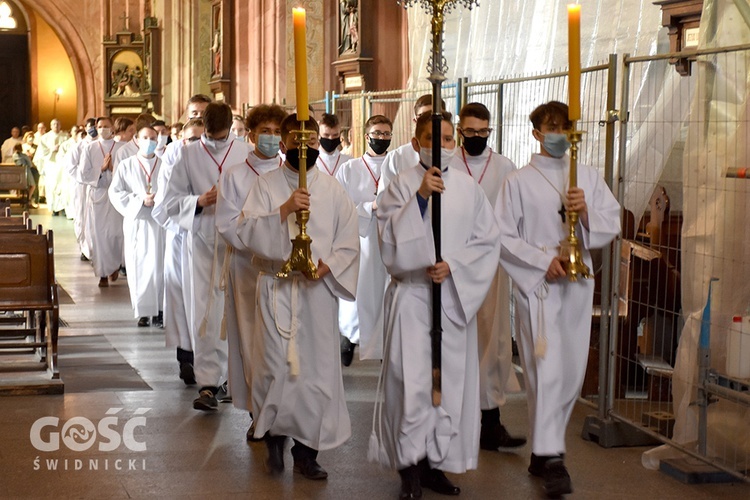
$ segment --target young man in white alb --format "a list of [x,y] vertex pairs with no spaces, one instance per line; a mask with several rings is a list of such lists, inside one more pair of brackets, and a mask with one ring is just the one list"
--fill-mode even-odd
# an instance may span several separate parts
[[248,440],[254,440],[254,423],[252,419],[252,334],[255,311],[256,286],[259,269],[253,262],[253,255],[240,240],[237,232],[243,206],[252,187],[260,176],[280,167],[283,163],[279,155],[279,146],[281,139],[281,124],[287,114],[280,106],[261,104],[252,108],[247,117],[247,126],[250,138],[256,147],[244,161],[227,169],[221,178],[216,207],[216,224],[218,232],[226,240],[227,248],[222,278],[226,285],[224,317],[228,344],[229,368],[228,385],[234,407],[250,413],[251,423],[246,434]]
[[383,298],[387,279],[387,273],[381,259],[377,231],[377,208],[376,197],[382,174],[382,165],[392,137],[392,121],[381,114],[369,118],[365,124],[365,136],[368,146],[366,153],[359,158],[353,159],[344,164],[335,175],[356,205],[359,222],[360,248],[360,263],[357,296],[355,302],[339,301],[339,326],[342,334],[341,345],[341,354],[343,366],[349,366],[352,362],[356,345],[360,345],[360,359],[381,359],[383,348],[382,321]]
[[[520,386],[512,366],[512,341],[510,311],[510,281],[507,274],[498,263],[496,274],[489,292],[477,315],[477,325],[480,367],[480,400],[482,412],[482,425],[480,437],[480,449],[495,450],[499,448],[517,448],[527,443],[525,438],[511,436],[501,423],[500,408],[506,402],[506,392],[520,392]],[[458,131],[462,138],[462,147],[458,149],[450,166],[473,177],[482,188],[493,208],[506,176],[516,169],[514,164],[507,158],[491,150],[487,144],[491,132],[489,111],[482,103],[468,103],[460,110]]]
[[340,122],[337,116],[333,114],[324,114],[319,123],[320,131],[320,153],[316,164],[320,171],[334,177],[342,165],[351,159],[351,156],[341,153],[341,127]]
[[567,238],[569,229],[566,212],[579,213],[576,232],[581,243],[583,260],[592,269],[590,249],[606,246],[620,232],[620,207],[604,180],[594,168],[578,163],[577,187],[569,188],[570,159],[565,153],[570,146],[566,133],[571,127],[567,105],[553,101],[536,108],[529,117],[533,125],[532,136],[540,143],[540,153],[532,155],[530,163],[508,175],[495,207],[501,233],[501,264],[512,278],[514,287],[516,332],[527,394],[532,450],[529,473],[544,478],[547,495],[555,498],[572,492],[572,482],[563,461],[566,450],[565,431],[582,386],[589,352],[594,280],[579,278],[574,283],[568,279],[566,269],[570,256],[561,255],[560,242]]
[[109,196],[112,204],[123,217],[123,233],[125,237],[124,255],[126,267],[132,271],[127,279],[133,310],[139,327],[154,326],[159,323],[162,316],[164,281],[164,228],[155,221],[152,216],[155,195],[160,188],[158,184],[158,174],[162,163],[155,153],[157,145],[157,132],[148,125],[144,125],[137,133],[138,153],[120,162],[114,173],[114,177],[109,189]]
[[227,363],[227,346],[220,333],[223,314],[224,293],[221,289],[221,268],[226,247],[223,240],[216,232],[215,207],[219,180],[225,168],[243,161],[247,155],[245,144],[230,137],[232,114],[231,107],[222,103],[209,103],[203,114],[205,131],[199,140],[181,148],[166,187],[163,203],[170,219],[186,231],[187,245],[181,259],[187,263],[192,282],[189,310],[189,326],[195,343],[194,358],[195,379],[199,386],[199,396],[193,401],[193,407],[198,410],[211,411],[219,409],[216,394],[226,375]]

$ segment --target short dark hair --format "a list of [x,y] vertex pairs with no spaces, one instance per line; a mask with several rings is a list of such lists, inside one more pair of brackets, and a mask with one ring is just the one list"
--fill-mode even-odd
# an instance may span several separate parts
[[101,116],[96,119],[96,124],[98,127],[99,122],[104,121],[109,121],[112,125],[114,124],[112,118],[108,116]]
[[329,128],[335,128],[340,126],[340,121],[337,115],[334,114],[324,113],[318,124],[323,125]]
[[247,114],[246,125],[248,130],[252,131],[262,123],[269,122],[281,124],[287,116],[287,112],[280,106],[276,104],[261,104],[252,108]]
[[467,104],[462,107],[459,113],[459,121],[461,121],[468,117],[472,117],[489,122],[491,115],[489,110],[484,104],[476,102],[472,102]]
[[[415,104],[414,109],[414,116],[418,116],[419,109],[426,106],[433,106],[432,94],[424,94],[418,98]],[[445,101],[441,98],[441,104],[443,111],[446,108]]]
[[135,121],[136,129],[139,130],[146,125],[151,125],[155,122],[155,118],[149,113],[141,113],[136,117]]
[[224,130],[230,130],[233,119],[233,113],[231,108],[228,104],[221,102],[213,102],[208,104],[203,114],[206,133],[212,134]]
[[13,147],[13,151],[16,152],[21,153],[23,149],[23,147],[22,143],[16,143]]
[[[418,139],[425,129],[431,126],[432,118],[433,113],[423,113],[418,116],[415,128],[415,137]],[[442,114],[442,120],[451,124],[451,127],[453,127],[452,119],[452,115],[450,112],[444,111],[440,114]]]
[[[297,118],[297,114],[294,113],[287,116],[281,123],[281,133],[282,141],[284,141],[293,130],[298,130],[300,127],[300,123]],[[305,122],[305,128],[308,130],[312,130],[319,134],[319,125],[314,119],[310,118]]]
[[95,118],[88,118],[85,123],[85,127],[87,128],[93,126],[95,126],[97,121]]
[[137,134],[143,129],[148,128],[146,129],[150,129],[153,131],[158,135],[158,133],[155,129],[153,125],[149,124],[145,124],[138,128],[137,129],[136,135]]
[[195,103],[207,103],[207,104],[212,102],[212,99],[208,96],[204,94],[196,94],[192,96],[188,99],[187,105],[189,105]]
[[542,125],[546,123],[559,124],[561,123],[565,130],[572,128],[572,123],[568,117],[568,106],[562,102],[556,101],[550,101],[535,108],[530,115],[529,118],[535,129],[540,130]]
[[166,127],[166,122],[163,120],[155,120],[152,124],[153,127],[159,126],[163,126]]
[[383,115],[374,115],[369,118],[366,122],[364,127],[366,132],[369,131],[372,126],[379,124],[387,124],[392,130],[393,126],[392,121],[387,117]]
[[[205,126],[204,119],[202,118],[193,118],[188,120],[185,124],[181,126],[181,130],[184,130],[191,127],[199,127],[204,128]],[[178,121],[177,125],[181,125]]]
[[119,134],[126,131],[128,127],[134,124],[133,120],[129,118],[125,117],[118,117],[114,123],[114,133]]

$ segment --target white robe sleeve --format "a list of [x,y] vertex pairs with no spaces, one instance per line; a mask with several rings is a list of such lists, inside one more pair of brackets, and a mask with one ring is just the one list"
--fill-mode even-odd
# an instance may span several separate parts
[[93,148],[89,146],[95,142],[89,143],[91,144],[83,149],[79,163],[78,170],[79,177],[82,183],[93,186],[97,186],[101,176],[101,165],[96,166],[92,160],[91,152]]
[[218,232],[225,240],[228,244],[237,249],[245,249],[244,245],[240,240],[237,233],[238,224],[242,211],[244,201],[238,193],[233,170],[228,170],[225,174],[220,177],[219,184],[216,207],[216,227]]
[[164,197],[162,201],[163,206],[162,210],[166,210],[166,213],[170,220],[182,228],[188,231],[193,231],[197,216],[196,211],[198,199],[201,194],[193,194],[189,179],[185,154],[180,154],[177,159],[172,169],[171,174],[164,190]]
[[[464,325],[476,315],[488,292],[497,270],[500,249],[498,244],[499,230],[490,204],[481,188],[475,183],[474,200],[464,200],[467,208],[471,207],[473,220],[467,218],[466,223],[473,223],[473,227],[468,240],[463,244],[463,248],[458,247],[452,252],[443,252],[441,256],[448,264],[450,269],[450,277],[445,283],[453,288],[462,312]],[[451,237],[451,234],[442,234],[443,238]],[[452,316],[450,312],[446,310],[446,314]],[[473,202],[470,206],[469,201]]]
[[505,181],[498,195],[499,199],[495,204],[495,211],[500,230],[500,240],[501,246],[500,263],[523,293],[528,296],[544,282],[547,271],[553,258],[543,250],[528,243],[523,239],[521,232],[524,224],[533,223],[533,221],[525,221],[523,215],[522,201],[515,176],[511,175]]
[[377,214],[381,253],[382,260],[391,275],[397,276],[420,269],[425,269],[435,263],[435,251],[431,232],[421,214],[417,198],[416,191],[410,192],[408,184],[401,182],[394,182],[382,193]]
[[144,205],[142,196],[133,192],[133,190],[128,181],[129,165],[123,163],[120,168],[116,169],[111,183],[108,190],[110,202],[117,211],[124,217],[131,219],[145,219],[150,218],[151,210]]
[[359,269],[359,254],[360,248],[359,243],[357,214],[353,203],[345,193],[341,190],[339,195],[332,193],[334,204],[334,222],[331,251],[327,258],[322,258],[323,262],[330,268],[330,272],[322,278],[332,293],[339,298],[351,301],[355,299]]
[[[237,236],[240,242],[256,255],[264,259],[276,261],[285,260],[292,250],[292,246],[287,221],[280,221],[280,206],[273,206],[270,194],[270,188],[267,181],[264,177],[260,177],[251,190],[243,206],[237,227]],[[289,216],[294,218],[294,213]]]
[[601,248],[607,245],[621,232],[621,212],[619,204],[604,181],[594,169],[591,183],[595,187],[585,194],[588,214],[588,230],[581,225],[582,244],[586,249]]

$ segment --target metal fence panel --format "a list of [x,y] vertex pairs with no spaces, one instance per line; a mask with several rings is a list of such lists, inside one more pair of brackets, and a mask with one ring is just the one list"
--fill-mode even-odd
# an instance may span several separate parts
[[[748,96],[747,79],[750,49],[703,51],[692,77],[678,77],[665,55],[624,59],[623,108],[628,118],[623,129],[620,175],[626,180],[618,195],[626,211],[621,245],[619,283],[614,289],[617,302],[625,307],[625,315],[613,323],[610,393],[607,404],[608,414],[745,481],[750,460],[750,444],[745,437],[750,411],[750,380],[727,376],[727,360],[732,354],[726,340],[731,334],[731,306],[750,304],[750,296],[736,297],[748,288],[749,268],[740,257],[747,253],[736,246],[743,240],[734,236],[736,222],[744,219],[735,210],[747,211],[750,186],[727,180],[738,159],[748,160],[748,117],[741,101]],[[702,308],[708,281],[713,274],[723,274],[722,282],[714,285],[714,310],[710,320],[695,318],[695,302]],[[695,345],[698,329],[711,335],[704,348]],[[734,80],[720,76],[721,72],[742,75]],[[737,361],[750,367],[750,357]],[[744,141],[735,134],[744,129]],[[706,95],[704,101],[692,97]]]

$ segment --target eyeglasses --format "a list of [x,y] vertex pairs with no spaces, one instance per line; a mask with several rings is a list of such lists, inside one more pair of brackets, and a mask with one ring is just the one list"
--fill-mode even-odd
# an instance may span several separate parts
[[371,131],[368,135],[376,139],[391,139],[392,137],[392,132]]
[[493,130],[492,128],[485,128],[477,130],[470,128],[465,129],[460,129],[463,136],[469,138],[477,136],[484,138],[489,137]]

